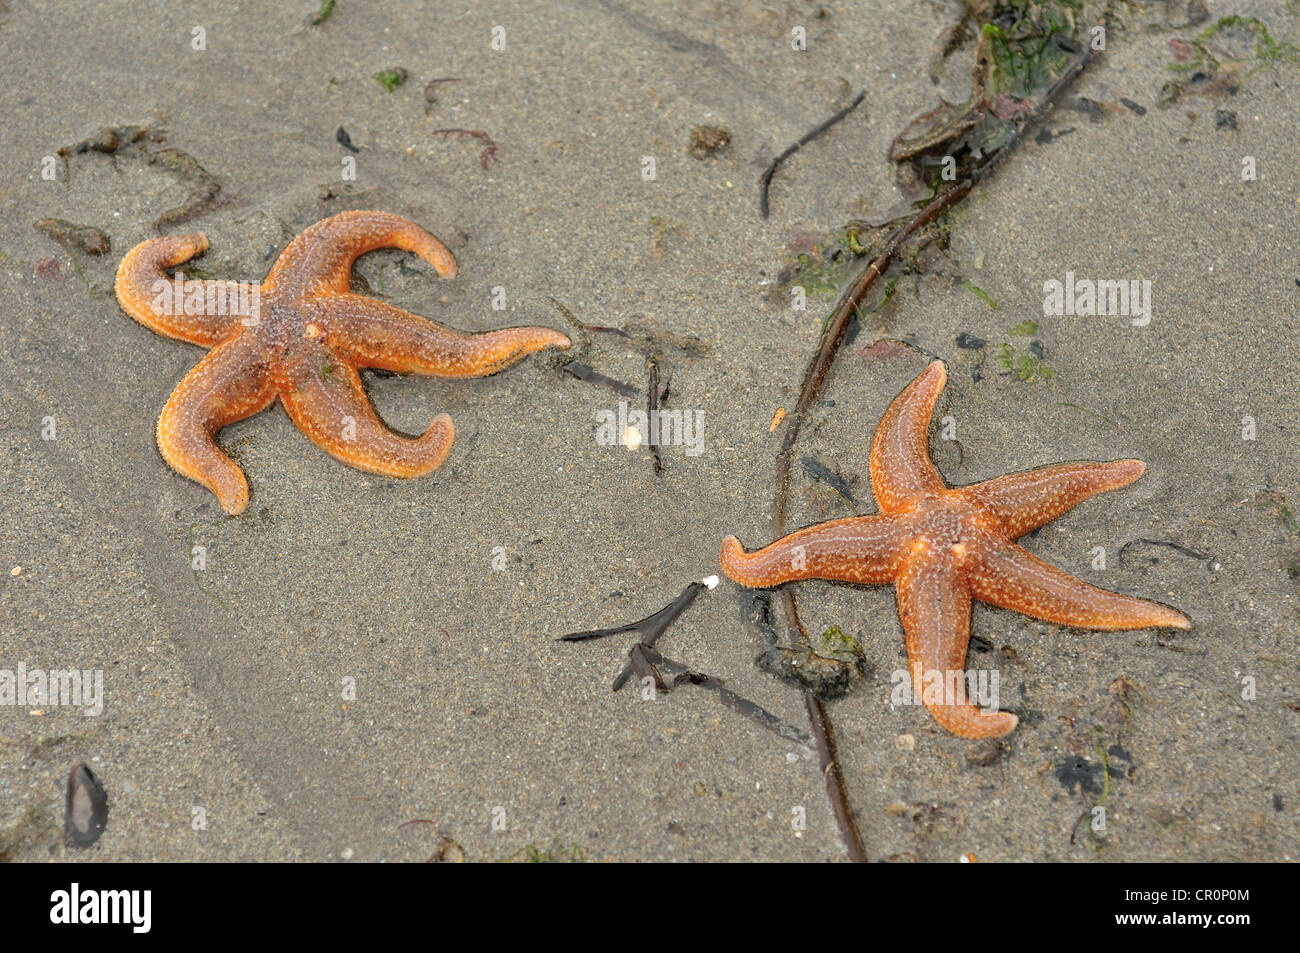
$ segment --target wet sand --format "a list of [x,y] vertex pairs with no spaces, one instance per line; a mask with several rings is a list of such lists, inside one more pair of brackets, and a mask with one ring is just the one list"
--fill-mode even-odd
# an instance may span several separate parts
[[[304,26],[309,2],[263,7],[66,2],[51,16],[12,2],[0,16],[0,152],[13,172],[0,187],[0,432],[0,667],[103,669],[105,712],[0,706],[0,845],[12,860],[421,860],[445,834],[473,861],[516,856],[529,845],[591,860],[842,860],[816,757],[687,687],[651,701],[610,689],[630,639],[560,645],[558,635],[642,618],[718,567],[718,544],[730,532],[752,547],[769,541],[776,410],[791,410],[829,300],[798,313],[766,294],[801,232],[826,232],[898,201],[886,155],[892,137],[939,94],[922,75],[946,19],[928,6],[877,2],[764,9],[738,3],[495,3],[491,7],[343,2],[322,27]],[[861,351],[876,337],[907,340],[949,362],[936,419],[951,415],[960,447],[932,432],[932,457],[952,485],[1066,460],[1140,457],[1149,468],[1138,484],[1088,501],[1025,541],[1031,551],[1100,586],[1176,605],[1194,620],[1191,632],[1082,632],[979,606],[968,666],[995,669],[1020,726],[1003,750],[946,735],[921,707],[890,709],[891,675],[906,659],[891,591],[801,583],[801,607],[810,632],[836,625],[862,642],[870,672],[855,693],[830,705],[849,792],[873,860],[1293,860],[1300,856],[1296,427],[1296,64],[1253,71],[1235,96],[1156,107],[1175,31],[1152,13],[1135,16],[1073,92],[1114,106],[1096,117],[1064,107],[1045,124],[1058,138],[1027,142],[955,213],[941,266],[907,277],[840,358],[799,450],[846,477],[862,512],[872,512],[866,450],[881,413],[923,359]],[[453,248],[461,274],[451,283],[397,250],[366,255],[356,275],[392,304],[467,331],[530,323],[571,330],[552,297],[589,325],[654,328],[672,381],[670,407],[704,413],[704,452],[665,447],[658,477],[646,452],[600,445],[596,418],[621,398],[558,370],[570,358],[644,389],[646,364],[638,341],[600,332],[477,382],[367,376],[369,395],[390,426],[416,433],[445,410],[459,431],[448,462],[433,476],[402,482],[356,472],[312,446],[278,406],[222,432],[253,488],[249,510],[229,520],[206,490],[169,470],[153,444],[159,409],[203,352],[132,322],[111,294],[116,264],[190,189],[167,169],[100,153],[72,156],[69,180],[43,181],[41,159],[110,125],[160,128],[223,186],[217,207],[166,232],[205,231],[212,246],[197,263],[214,276],[258,281],[295,233],[337,210],[374,207],[413,218]],[[742,590],[725,579],[681,617],[658,647],[807,730],[799,692],[755,667],[761,636],[741,618]],[[1043,282],[1078,277],[1152,280],[1153,320],[1042,315]],[[93,849],[62,847],[63,783],[80,760],[99,774],[111,797],[110,827]],[[774,182],[770,220],[757,216],[757,180],[769,158],[865,87],[865,105],[788,162]],[[791,526],[855,513],[839,493],[795,467]],[[1026,382],[1000,371],[997,348],[1030,319],[1052,378]],[[49,216],[101,228],[113,243],[105,257],[68,253],[30,225]],[[1300,43],[1300,22],[1267,3],[1218,3],[1211,12],[1264,16],[1277,39]],[[702,161],[687,152],[694,126],[728,128],[730,148]],[[499,148],[483,170],[480,143],[432,134],[439,127],[484,130]],[[340,125],[356,147],[356,181],[344,181]],[[410,78],[390,93],[373,76],[397,66]],[[807,23],[809,50],[789,49],[792,22]],[[988,341],[982,352],[956,346],[962,332]],[[1240,180],[1245,155],[1257,159],[1258,181]],[[191,546],[204,546],[206,569],[191,569]]]

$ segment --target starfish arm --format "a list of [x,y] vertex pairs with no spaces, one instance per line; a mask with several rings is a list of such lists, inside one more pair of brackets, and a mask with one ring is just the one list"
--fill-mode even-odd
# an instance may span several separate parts
[[747,587],[769,587],[795,580],[816,578],[863,584],[879,584],[893,581],[898,571],[904,554],[902,529],[897,519],[879,515],[829,521],[797,531],[757,551],[746,553],[736,536],[729,536],[723,541],[720,558],[723,570],[733,580]]
[[897,585],[898,608],[905,635],[913,689],[938,723],[948,731],[963,738],[976,739],[1003,736],[1014,730],[1018,721],[1016,714],[1003,711],[986,711],[972,705],[967,694],[965,664],[970,632],[971,599],[951,561],[937,562],[916,560],[900,575]]
[[570,339],[559,332],[543,327],[517,327],[473,334],[457,332],[373,298],[347,293],[323,297],[314,304],[326,345],[345,356],[348,361],[363,367],[377,367],[401,373],[415,373],[450,378],[484,377],[496,373],[533,353],[549,347],[569,348]]
[[174,469],[208,488],[228,514],[235,515],[246,509],[249,496],[247,482],[240,467],[216,445],[214,437],[225,426],[252,415],[270,404],[275,399],[275,389],[269,369],[257,353],[255,343],[246,335],[219,344],[183,378],[167,402],[158,422],[157,443],[162,456]]
[[935,360],[893,400],[877,428],[870,451],[870,472],[873,490],[882,513],[898,512],[927,496],[943,492],[947,486],[929,458],[928,431],[932,409],[947,379],[943,363]]
[[1164,605],[1103,590],[1076,578],[1009,541],[991,540],[987,544],[972,548],[967,577],[972,595],[981,601],[1050,622],[1076,627],[1109,630],[1127,630],[1154,627],[1191,628],[1191,623],[1182,613]]
[[268,289],[323,285],[337,292],[349,291],[352,265],[358,257],[372,250],[393,247],[416,254],[428,262],[442,278],[452,279],[457,273],[456,261],[450,251],[435,237],[411,221],[389,213],[374,211],[352,211],[338,214],[317,222],[298,235],[282,253],[264,283]]
[[358,372],[322,346],[300,349],[281,370],[280,398],[293,422],[319,447],[345,463],[366,471],[399,478],[422,476],[438,468],[446,457],[454,440],[454,429],[450,417],[444,413],[434,417],[428,430],[416,439],[392,432],[377,416],[365,392]]
[[[135,246],[122,260],[115,281],[116,296],[122,308],[137,321],[163,335],[210,348],[238,332],[246,315],[239,311],[241,286],[234,282],[210,280],[184,280],[180,284],[167,271],[204,252],[208,246],[206,236],[197,234],[148,240]],[[242,297],[245,304],[256,299],[248,287],[244,287]]]
[[1014,539],[1047,523],[1097,493],[1126,486],[1142,476],[1145,465],[1139,460],[1123,460],[1105,463],[1080,463],[1057,465],[1026,472],[1010,474],[959,489],[959,494],[969,502],[985,507],[994,514],[1006,535]]

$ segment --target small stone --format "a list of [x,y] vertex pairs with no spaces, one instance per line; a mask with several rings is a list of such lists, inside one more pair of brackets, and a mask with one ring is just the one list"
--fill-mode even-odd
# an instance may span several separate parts
[[689,154],[695,158],[702,160],[720,153],[729,147],[731,140],[731,135],[729,130],[722,128],[700,125],[692,129],[690,136]]
[[1215,129],[1229,129],[1234,131],[1238,129],[1237,117],[1234,111],[1222,109],[1215,109]]
[[911,734],[906,733],[896,736],[895,743],[897,750],[902,751],[910,751],[914,750],[916,741],[915,737]]
[[440,863],[463,863],[467,861],[464,850],[458,843],[444,834],[439,840],[429,862]]

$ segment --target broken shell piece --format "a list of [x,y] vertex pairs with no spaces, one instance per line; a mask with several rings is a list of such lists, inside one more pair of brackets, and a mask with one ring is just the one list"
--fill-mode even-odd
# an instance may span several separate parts
[[65,832],[69,846],[84,848],[96,843],[106,827],[108,818],[108,800],[106,792],[102,784],[85,763],[81,763],[72,770],[68,780],[65,810]]

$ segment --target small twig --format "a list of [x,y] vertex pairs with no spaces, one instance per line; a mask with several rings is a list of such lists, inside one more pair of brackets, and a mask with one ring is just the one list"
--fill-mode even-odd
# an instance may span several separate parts
[[854,813],[847,796],[842,771],[838,758],[832,725],[819,698],[811,690],[804,690],[805,704],[819,757],[828,796],[850,859],[856,863],[867,863],[868,859],[856,821]]
[[760,196],[759,205],[761,217],[766,220],[769,216],[769,190],[772,179],[780,165],[796,151],[837,124],[857,108],[865,98],[867,91],[863,90],[854,98],[850,104],[804,135],[775,158],[764,172],[760,180]]
[[647,420],[651,431],[648,437],[649,447],[651,454],[653,473],[657,476],[662,472],[662,465],[658,449],[658,441],[662,431],[658,426],[658,412],[660,404],[660,394],[658,384],[658,367],[656,359],[653,355],[648,355],[647,360],[649,371],[649,377],[647,397]]
[[573,633],[559,637],[556,641],[587,641],[619,634],[635,632],[641,634],[641,642],[647,645],[652,645],[661,637],[668,627],[694,600],[706,586],[701,582],[692,582],[672,602],[649,616],[630,624],[609,628]]
[[[424,863],[433,863],[444,859],[450,848],[454,848],[463,860],[464,854],[463,848],[449,836],[438,830],[439,838],[435,845],[434,851]],[[435,821],[428,819],[413,819],[400,825],[395,829],[399,831],[412,824],[419,824],[438,825]]]
[[[661,667],[676,677],[674,685],[687,682],[713,692],[725,706],[787,740],[792,741],[810,750],[814,748],[813,742],[806,734],[750,700],[727,688],[711,677],[674,660],[666,658],[649,646],[637,645],[633,651],[639,650],[644,658],[654,666]],[[662,691],[662,682],[657,682],[657,688]]]
[[856,501],[846,480],[837,473],[811,456],[803,455],[800,459],[801,464],[806,472],[812,477],[824,482],[842,496],[851,506],[857,506]]
[[430,79],[423,87],[423,96],[425,104],[425,113],[427,115],[433,105],[437,102],[435,94],[435,87],[440,84],[459,82],[460,78],[450,77]]
[[[628,625],[576,633],[560,637],[559,641],[586,641],[613,635],[636,632],[642,637],[629,650],[629,659],[611,687],[614,692],[621,690],[635,673],[639,679],[651,679],[656,691],[666,693],[683,682],[694,684],[714,693],[723,704],[766,729],[810,749],[814,747],[812,740],[802,732],[752,701],[727,688],[717,680],[674,660],[665,658],[653,646],[665,633],[671,624],[695,599],[706,586],[704,582],[693,582],[671,603],[652,615]],[[660,667],[674,676],[672,687],[666,685],[659,672]]]
[[[643,643],[636,643],[629,652],[632,668],[639,679],[651,678],[657,692],[668,692],[667,688],[655,666],[647,656],[653,654],[657,655],[653,649]],[[615,690],[620,690],[627,679],[623,679]]]
[[577,362],[569,362],[561,367],[562,370],[581,380],[605,386],[625,397],[634,398],[639,396],[639,391],[633,386],[595,371],[587,365]]
[[497,157],[497,143],[483,131],[456,128],[432,129],[432,134],[446,137],[455,136],[458,141],[467,138],[472,138],[486,144],[480,156],[479,162],[482,170],[488,170],[491,161]]
[[1124,561],[1126,551],[1131,547],[1143,544],[1166,547],[1188,557],[1199,560],[1209,560],[1213,558],[1210,554],[1199,552],[1174,541],[1157,539],[1139,538],[1128,542],[1121,547],[1118,553],[1120,561]]

